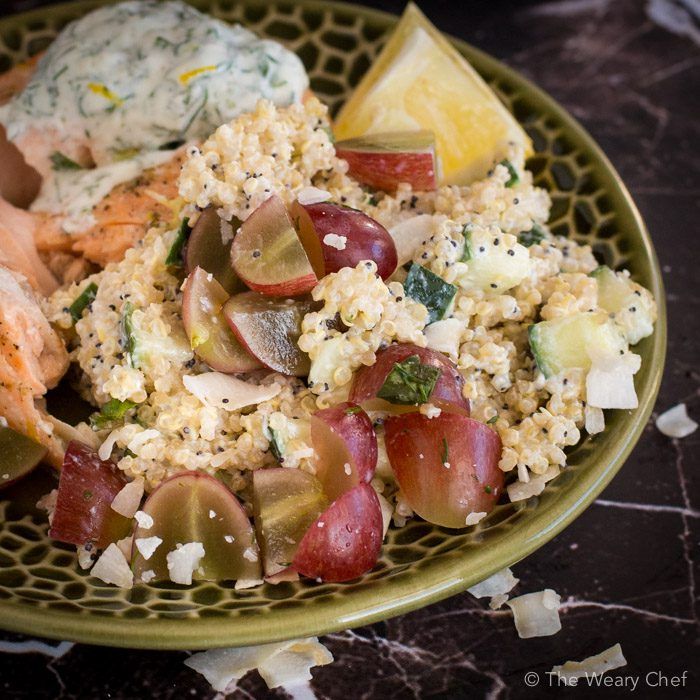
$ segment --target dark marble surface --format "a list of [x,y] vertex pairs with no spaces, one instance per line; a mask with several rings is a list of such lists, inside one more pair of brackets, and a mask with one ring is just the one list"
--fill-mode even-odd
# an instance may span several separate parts
[[[332,665],[316,670],[307,697],[330,698],[455,698],[623,697],[700,698],[698,607],[700,520],[700,480],[697,451],[700,447],[700,432],[677,442],[662,436],[651,422],[624,468],[596,502],[556,539],[513,568],[521,581],[517,593],[552,587],[562,596],[562,631],[554,637],[519,640],[509,611],[492,612],[466,594],[374,626],[328,636],[323,639],[337,659]],[[551,2],[425,2],[420,4],[441,29],[464,38],[500,58],[539,84],[582,121],[608,154],[629,187],[651,231],[664,270],[669,314],[669,354],[657,411],[685,400],[691,415],[700,420],[698,349],[700,295],[697,291],[697,218],[700,213],[700,18],[695,0],[559,0]],[[0,632],[0,698],[212,698],[214,694],[203,679],[183,665],[184,653],[143,652],[36,641]],[[625,680],[626,688],[551,688],[544,679],[553,664],[596,653],[620,641],[629,666],[609,676]],[[268,692],[257,674],[248,674],[232,698],[284,697],[284,692]],[[687,672],[685,687],[659,687],[658,683]],[[41,2],[2,2],[1,10],[26,9]],[[373,5],[399,13],[404,2],[385,0]],[[540,675],[540,685],[529,689],[523,678],[532,670]]]

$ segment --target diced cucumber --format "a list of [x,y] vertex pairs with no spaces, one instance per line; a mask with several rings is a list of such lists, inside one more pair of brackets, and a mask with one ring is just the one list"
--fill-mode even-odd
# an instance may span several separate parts
[[183,364],[192,359],[192,351],[188,340],[183,331],[175,331],[167,336],[163,336],[149,332],[139,326],[138,319],[135,315],[136,310],[130,302],[126,302],[122,311],[121,326],[123,345],[128,355],[130,366],[140,368],[160,358],[164,358],[175,364]]
[[517,242],[508,244],[505,240],[513,240],[510,236],[506,238],[505,234],[484,228],[465,226],[463,231],[465,242],[462,260],[467,264],[467,271],[459,276],[457,283],[467,291],[479,290],[496,294],[504,292],[516,286],[529,274],[530,268],[529,250]]
[[413,262],[404,283],[404,290],[407,296],[424,305],[428,310],[429,314],[428,323],[432,323],[441,319],[448,315],[453,304],[457,289],[454,285],[447,283],[440,277],[424,267]]
[[620,327],[627,340],[631,344],[635,344],[641,339],[650,335],[653,331],[653,324],[656,318],[656,306],[653,298],[649,291],[622,273],[617,273],[606,266],[600,266],[590,274],[596,279],[598,290],[598,305],[610,313],[613,319]]
[[620,330],[604,312],[581,312],[571,316],[540,322],[529,327],[529,342],[537,364],[546,377],[554,376],[565,369],[574,368],[589,369],[592,363],[591,355],[616,357],[627,351],[627,344]]
[[509,188],[519,184],[520,180],[520,177],[518,172],[512,163],[508,160],[502,160],[499,164],[503,166],[507,169],[509,174],[509,179],[504,185]]
[[347,364],[343,351],[345,340],[343,335],[338,335],[323,342],[315,359],[311,361],[311,365],[308,377],[309,386],[319,386],[326,390],[335,388],[335,383],[333,376],[336,370],[341,366]]
[[183,250],[190,233],[189,220],[186,216],[182,221],[165,259],[165,264],[169,266],[180,267],[184,267],[183,254]]
[[518,239],[519,243],[528,248],[535,244],[539,244],[546,236],[545,230],[538,224],[535,222],[530,230],[520,232],[518,235]]

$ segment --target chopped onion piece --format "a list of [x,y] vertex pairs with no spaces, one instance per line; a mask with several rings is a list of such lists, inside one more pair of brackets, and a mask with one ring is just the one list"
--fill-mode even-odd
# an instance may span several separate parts
[[269,688],[275,688],[283,685],[289,687],[308,681],[312,678],[310,671],[312,667],[329,664],[334,660],[330,651],[315,638],[294,642],[290,647],[281,651],[258,666],[258,671]]
[[627,662],[622,652],[621,645],[618,643],[613,646],[596,655],[588,657],[579,662],[575,661],[568,661],[562,665],[553,667],[551,673],[562,679],[566,680],[583,677],[590,678],[596,675],[601,675],[611,670],[626,666]]
[[450,358],[456,361],[459,353],[459,343],[462,331],[465,327],[465,323],[456,318],[447,319],[436,321],[427,326],[424,330],[428,348],[447,354]]
[[605,428],[605,419],[603,411],[601,408],[591,406],[587,404],[584,410],[585,422],[585,428],[589,435],[593,435],[603,432]]
[[312,186],[308,186],[301,189],[298,194],[297,197],[298,202],[303,205],[308,205],[320,203],[331,199],[331,195],[328,191]]
[[184,544],[177,544],[176,549],[168,553],[166,557],[168,572],[172,582],[188,585],[192,584],[192,575],[198,568],[201,560],[205,555],[205,550],[202,542],[191,542]]
[[140,554],[148,561],[163,540],[159,537],[153,536],[146,538],[138,538],[134,542]]
[[[235,682],[243,677],[247,672],[260,667],[266,682],[278,684],[295,685],[310,678],[309,670],[312,666],[330,663],[334,658],[318,641],[316,637],[312,638],[247,647],[224,649],[215,649],[195,654],[185,660],[184,664],[202,674],[211,685],[214,690],[222,693],[231,692],[235,686]],[[303,661],[298,663],[288,657],[287,653],[299,655]],[[275,662],[283,652],[286,656],[279,658],[280,664]]]
[[505,594],[509,592],[516,586],[519,581],[513,574],[509,567],[498,572],[481,582],[467,589],[469,593],[478,598],[487,597],[493,597]]
[[121,588],[129,589],[133,587],[133,574],[125,557],[121,550],[116,544],[112,543],[105,550],[92,568],[91,575],[107,583],[113,584]]
[[183,377],[184,387],[206,405],[233,411],[270,400],[281,391],[281,386],[275,383],[266,386],[251,384],[229,375],[218,372],[209,372],[198,375],[187,375]]
[[526,483],[518,481],[508,485],[507,490],[511,502],[525,500],[533,496],[541,494],[544,489],[547,482],[558,476],[561,470],[558,465],[550,465],[546,472],[540,475],[530,475],[530,480]]
[[512,609],[515,624],[519,637],[524,639],[535,637],[550,636],[560,631],[561,625],[559,614],[560,596],[551,589],[546,589],[542,591],[526,594],[515,598],[505,603]]
[[685,403],[680,403],[658,416],[656,420],[656,428],[665,435],[672,438],[683,438],[693,433],[698,427],[698,423],[691,419],[688,415]]
[[144,492],[144,478],[138,477],[124,486],[116,495],[111,504],[112,509],[121,515],[128,518],[132,518],[138,509],[140,505]]
[[415,251],[420,244],[431,234],[433,226],[433,217],[428,214],[422,214],[400,222],[388,230],[396,246],[398,262],[397,265],[399,267],[412,259]]

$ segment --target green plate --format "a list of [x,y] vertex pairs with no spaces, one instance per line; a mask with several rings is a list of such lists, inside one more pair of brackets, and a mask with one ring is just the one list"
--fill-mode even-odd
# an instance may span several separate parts
[[[609,265],[629,267],[635,279],[652,290],[660,306],[655,334],[636,346],[644,361],[636,380],[641,406],[634,412],[611,412],[605,433],[586,439],[569,453],[569,468],[538,498],[499,507],[477,526],[461,534],[415,520],[402,529],[391,530],[379,564],[360,580],[345,584],[290,583],[235,592],[232,584],[199,583],[190,587],[168,584],[142,586],[126,592],[102,583],[79,569],[74,551],[48,540],[46,518],[32,506],[51,486],[50,477],[32,477],[0,495],[0,626],[9,630],[90,643],[130,647],[184,649],[256,644],[350,628],[403,613],[459,592],[496,571],[522,559],[556,535],[591,503],[622,465],[643,430],[652,409],[661,378],[666,347],[666,320],[661,276],[650,237],[623,183],[601,150],[575,120],[543,92],[499,62],[463,42],[453,42],[489,82],[533,137],[536,153],[529,164],[539,184],[549,188],[553,202],[551,221],[553,231],[589,243]],[[262,36],[278,39],[297,52],[310,72],[312,88],[336,110],[372,61],[397,18],[387,14],[341,3],[306,1],[297,3],[260,0],[199,0],[193,4],[227,20],[242,22]],[[53,7],[0,20],[0,71],[44,48],[63,25],[102,2],[83,2]]]

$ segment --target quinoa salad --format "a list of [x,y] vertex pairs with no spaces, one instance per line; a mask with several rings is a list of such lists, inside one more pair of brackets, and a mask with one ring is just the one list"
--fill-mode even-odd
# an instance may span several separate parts
[[[273,42],[262,42],[241,27],[228,27],[178,3],[129,2],[95,12],[69,26],[56,41],[73,48],[82,30],[131,17],[159,53],[153,67],[168,65],[177,39],[191,52],[155,94],[137,86],[153,78],[144,68],[130,103],[121,84],[91,81],[80,110],[42,103],[63,88],[45,84],[53,57],[51,47],[0,115],[10,140],[42,182],[30,210],[3,199],[0,250],[1,441],[13,459],[5,481],[14,481],[43,460],[61,470],[57,488],[43,499],[54,539],[77,545],[80,565],[106,582],[127,588],[154,580],[236,580],[237,589],[305,577],[321,581],[349,581],[374,568],[388,529],[416,518],[457,530],[475,526],[499,504],[536,497],[566,469],[567,449],[605,429],[606,411],[636,409],[634,376],[642,363],[633,346],[654,331],[656,300],[626,272],[601,265],[589,246],[552,234],[547,225],[552,201],[527,169],[531,141],[464,59],[453,56],[424,24],[407,38],[403,19],[396,32],[404,48],[391,54],[393,38],[368,74],[335,120],[311,91],[300,60]],[[477,140],[438,99],[439,124],[402,103],[398,61],[410,62],[411,50],[459,64],[458,83],[480,95],[483,127]],[[41,397],[64,377],[93,409],[89,420],[71,427],[48,413]],[[228,102],[237,51],[259,72]],[[403,106],[362,127],[368,106],[392,101]],[[156,119],[166,98],[183,107],[167,126]],[[448,127],[462,127],[463,139],[448,154],[442,137]],[[82,119],[93,130],[108,122],[96,141],[83,138]],[[84,79],[73,56],[71,90]],[[61,117],[37,122],[36,105]],[[185,19],[194,28],[186,38],[174,36]],[[85,193],[90,177],[104,184]],[[214,31],[215,43],[194,46]]]

